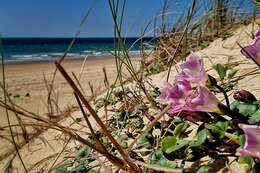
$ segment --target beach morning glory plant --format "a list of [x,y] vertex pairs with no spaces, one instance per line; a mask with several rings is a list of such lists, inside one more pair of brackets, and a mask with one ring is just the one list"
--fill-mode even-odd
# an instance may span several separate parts
[[239,150],[239,152],[241,155],[245,155],[254,157],[260,159],[260,135],[259,137],[260,131],[260,126],[255,125],[251,125],[241,124],[238,126],[244,131],[245,135],[245,143],[242,149]]
[[[194,111],[206,112],[210,112],[221,113],[221,111],[218,106],[219,106],[220,102],[213,93],[209,91],[209,89],[200,84],[205,84],[208,78],[207,74],[205,71],[203,64],[203,60],[196,55],[192,54],[187,57],[187,61],[180,65],[182,71],[177,75],[175,83],[171,85],[165,81],[162,92],[159,99],[161,103],[170,104],[171,108],[169,112],[170,114],[174,114],[181,111],[189,111],[196,112]],[[198,84],[197,88],[192,88],[192,83]]]
[[253,60],[260,68],[260,30],[259,30],[256,35],[254,39],[251,44],[250,44],[247,46],[243,48],[242,47],[241,53],[246,57]]
[[221,112],[218,106],[220,103],[216,96],[205,87],[201,86],[195,89],[191,89],[191,84],[187,81],[176,81],[173,85],[166,83],[165,82],[164,87],[160,96],[160,102],[168,104],[172,105],[171,106],[171,108],[169,112],[172,114],[182,111],[182,110],[195,112],[196,111],[221,113]]

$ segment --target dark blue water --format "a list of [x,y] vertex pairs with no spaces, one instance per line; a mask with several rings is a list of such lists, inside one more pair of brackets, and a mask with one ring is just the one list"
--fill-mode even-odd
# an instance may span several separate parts
[[[2,43],[5,61],[8,62],[36,61],[40,61],[56,59],[62,56],[65,50],[66,50],[72,39],[73,38],[3,38]],[[82,58],[88,55],[99,57],[99,56],[111,54],[109,53],[114,50],[114,38],[78,38],[68,54],[68,58]],[[129,48],[130,53],[138,53],[141,45],[140,41],[136,42],[137,38],[126,38],[126,46],[128,50]],[[144,38],[143,40],[145,43],[145,50],[152,50],[152,38]]]

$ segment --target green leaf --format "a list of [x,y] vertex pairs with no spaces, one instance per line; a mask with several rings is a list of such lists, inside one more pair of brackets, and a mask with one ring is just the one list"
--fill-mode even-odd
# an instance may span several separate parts
[[219,76],[222,81],[224,78],[225,78],[227,70],[226,67],[221,64],[216,64],[214,65],[213,66],[214,70],[215,69]]
[[210,166],[204,165],[206,166],[201,166],[196,173],[209,173],[212,168]]
[[172,136],[169,136],[165,137],[162,141],[162,150],[166,153],[168,154],[173,152],[189,144],[189,141],[182,139],[176,139],[176,137]]
[[236,110],[236,108],[239,112],[241,114],[245,116],[249,116],[253,114],[257,111],[258,106],[255,101],[253,104],[240,102],[239,101],[235,101],[231,103],[231,110]]
[[168,137],[164,137],[162,141],[162,150],[167,153],[168,153],[168,150],[172,151],[171,150],[171,148],[174,147],[177,141],[176,137],[174,136],[166,136]]
[[163,154],[164,153],[160,150],[155,152],[154,152],[150,154],[150,164],[152,164],[162,166],[168,168],[176,168],[177,164],[176,162],[168,160]]
[[90,151],[88,147],[82,147],[78,152],[75,157],[78,161],[79,160],[83,158],[86,158],[90,155]]
[[252,115],[251,116],[248,121],[250,124],[255,124],[260,122],[260,109],[259,109]]
[[240,114],[247,116],[251,115],[255,113],[257,109],[257,106],[253,104],[245,103],[241,103],[237,106],[237,110],[238,109]]
[[102,136],[100,139],[100,141],[105,147],[110,148],[112,147],[112,145],[110,141],[106,136]]
[[197,133],[197,140],[195,141],[190,142],[190,144],[188,144],[192,147],[197,147],[201,145],[206,141],[207,137],[207,131],[208,130],[205,129],[201,130],[201,131]]
[[214,125],[207,125],[206,128],[211,130],[212,133],[217,135],[217,137],[221,139],[224,138],[225,134],[224,132],[219,129],[219,128]]
[[215,124],[206,124],[205,126],[206,128],[211,130],[212,132],[213,133],[217,135],[218,135],[218,136],[220,139],[224,137],[225,135],[225,133],[228,128],[228,122],[226,121],[224,122],[218,122]]
[[143,147],[148,148],[152,147],[152,146],[149,140],[150,139],[152,138],[152,134],[148,133],[144,134],[137,140],[137,144],[140,148],[140,146]]
[[222,85],[223,88],[225,92],[229,92],[229,91],[233,90],[234,86],[238,84],[238,82],[236,81],[231,81],[233,82],[228,82]]
[[251,168],[254,161],[253,158],[249,156],[240,156],[238,160],[238,162],[244,164],[248,164]]
[[173,136],[174,136],[178,137],[185,128],[187,128],[187,124],[183,122],[179,124],[175,127],[175,128],[173,132]]
[[215,124],[215,125],[221,129],[221,130],[226,131],[228,128],[228,122],[226,121],[222,122],[220,121]]
[[233,69],[229,70],[227,78],[230,79],[231,79],[235,76],[238,71],[237,69]]

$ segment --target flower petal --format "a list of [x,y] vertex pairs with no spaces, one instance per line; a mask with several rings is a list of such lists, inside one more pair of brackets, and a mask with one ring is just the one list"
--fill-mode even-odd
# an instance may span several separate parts
[[219,101],[215,95],[205,87],[198,87],[198,88],[195,92],[191,97],[192,98],[190,103],[190,107],[192,107],[193,111],[211,112],[217,112],[215,113],[221,112],[218,106],[220,102]]
[[251,125],[239,124],[239,127],[244,131],[246,140],[245,143],[245,144],[242,149],[239,150],[239,152],[243,155],[248,155],[259,158],[260,160],[260,135],[259,137],[260,131],[260,126],[255,125]]
[[258,64],[260,64],[260,35],[259,35],[256,37],[255,38],[251,44],[245,47],[241,50],[241,53],[247,58],[252,59]]
[[205,83],[207,80],[207,76],[206,72],[204,68],[203,60],[198,56],[195,54],[190,54],[187,58],[186,62],[182,64],[179,65],[182,70],[182,72],[177,75],[177,79],[180,80],[184,80],[184,79],[189,81],[192,83]]
[[192,89],[191,85],[188,81],[184,80],[180,81],[177,81],[172,85],[167,82],[164,82],[164,86],[161,94],[159,98],[159,99],[162,103],[175,104],[179,103],[184,101],[186,97]]

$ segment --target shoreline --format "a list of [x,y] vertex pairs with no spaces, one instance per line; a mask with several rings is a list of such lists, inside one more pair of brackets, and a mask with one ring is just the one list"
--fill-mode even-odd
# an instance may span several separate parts
[[[72,57],[68,57],[64,59],[64,62],[71,62],[80,61],[84,61],[85,58],[88,60],[86,61],[98,61],[105,60],[114,59],[114,56],[112,55],[101,55],[97,56],[93,55],[90,55],[86,58],[87,57],[75,57],[77,56]],[[61,58],[61,57],[57,58],[49,59],[43,60],[45,59],[37,60],[29,60],[15,61],[11,61],[5,60],[4,64],[7,65],[25,65],[40,64],[49,63],[53,63]],[[131,58],[140,58],[140,55],[138,54],[130,54]]]
[[[6,60],[5,65],[25,65],[42,64],[48,64],[53,63],[58,60],[60,59],[60,57],[58,58],[53,59],[39,60],[31,60],[15,61],[7,61]],[[98,61],[103,60],[114,59],[112,55],[104,55],[100,56],[89,56],[87,57],[87,61]],[[85,57],[67,57],[69,58],[65,58],[63,62],[69,62],[84,61]]]

